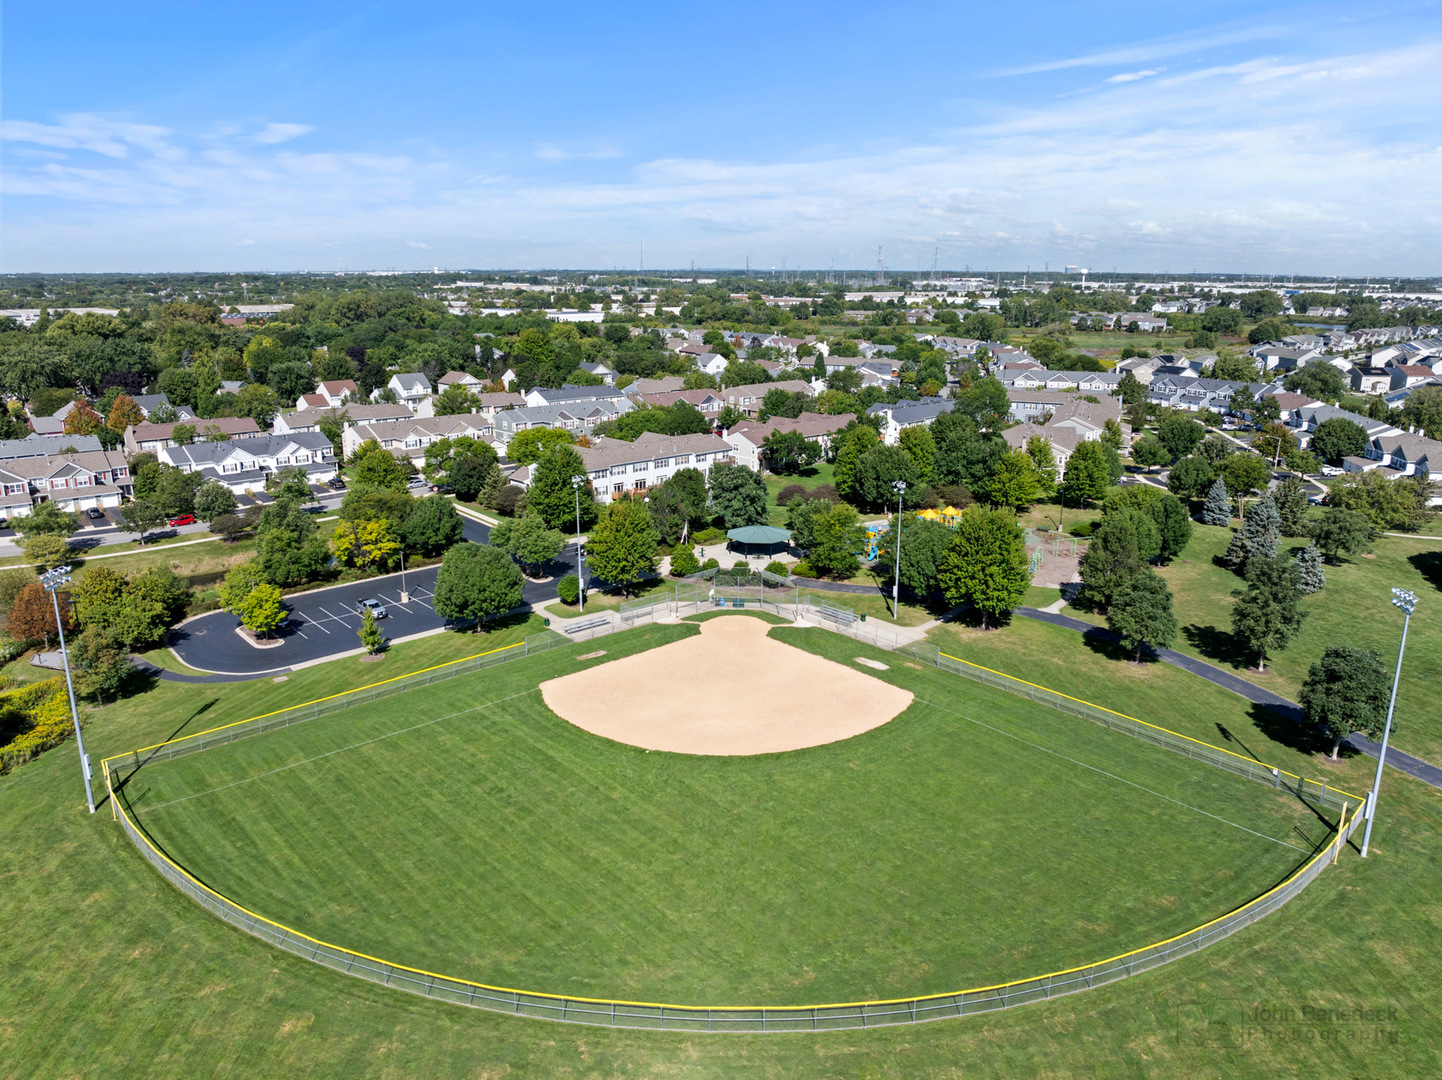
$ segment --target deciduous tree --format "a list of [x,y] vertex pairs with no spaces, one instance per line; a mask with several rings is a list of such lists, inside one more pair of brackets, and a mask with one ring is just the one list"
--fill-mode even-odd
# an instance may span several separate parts
[[963,513],[941,562],[939,573],[939,585],[950,604],[970,603],[982,614],[981,629],[987,629],[988,622],[1008,612],[1022,601],[1030,582],[1030,571],[1022,529],[1009,512],[973,506]]
[[1140,663],[1142,646],[1146,644],[1161,648],[1167,648],[1180,630],[1173,609],[1172,595],[1164,580],[1149,568],[1144,567],[1116,589],[1107,613],[1107,626],[1120,635],[1125,647],[1135,650],[1135,660]]
[[488,620],[512,610],[523,601],[524,578],[518,566],[509,556],[495,547],[467,542],[455,545],[446,552],[437,579],[433,603],[436,612],[451,621],[475,621],[478,629]]
[[1265,661],[1271,652],[1285,648],[1299,631],[1308,612],[1300,607],[1301,591],[1300,575],[1295,562],[1283,556],[1253,558],[1248,563],[1246,588],[1232,593],[1236,600],[1232,610],[1232,631],[1235,636],[1258,654],[1258,670],[1265,670]]
[[1299,700],[1309,720],[1320,726],[1332,741],[1331,759],[1337,760],[1341,742],[1356,731],[1375,739],[1382,734],[1390,693],[1390,679],[1379,655],[1374,651],[1345,646],[1327,647],[1320,660],[1312,664],[1299,694]]
[[1364,514],[1342,506],[1330,506],[1321,519],[1311,523],[1308,531],[1316,546],[1334,563],[1338,562],[1340,554],[1356,555],[1369,551],[1375,532],[1372,524]]
[[628,595],[636,583],[655,574],[657,567],[657,536],[650,512],[642,500],[623,497],[613,502],[591,530],[586,547],[586,560],[594,574],[602,580],[619,587]]
[[768,493],[764,482],[755,471],[740,465],[723,463],[712,466],[708,477],[711,507],[716,516],[721,517],[727,529],[766,523]]
[[282,601],[282,594],[280,588],[267,583],[260,583],[250,590],[241,606],[240,616],[243,625],[253,633],[267,636],[279,627],[286,614]]

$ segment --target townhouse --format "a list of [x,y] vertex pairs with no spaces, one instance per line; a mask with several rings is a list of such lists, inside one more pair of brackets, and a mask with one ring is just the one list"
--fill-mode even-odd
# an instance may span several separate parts
[[866,410],[867,414],[881,418],[881,440],[887,445],[898,445],[900,433],[905,428],[917,426],[929,426],[938,415],[951,409],[952,401],[936,397],[912,401],[901,401],[894,404],[876,403]]
[[603,438],[597,439],[591,447],[577,447],[597,498],[616,498],[627,492],[643,492],[663,483],[681,469],[694,468],[706,476],[714,464],[734,462],[733,448],[717,435],[698,434],[679,436],[644,433],[633,442]]
[[766,393],[774,389],[781,389],[793,393],[805,393],[814,397],[817,390],[808,382],[794,379],[767,383],[741,385],[725,388],[719,391],[724,401],[724,405],[734,407],[749,419],[757,416]]
[[1228,412],[1232,395],[1242,388],[1248,389],[1255,398],[1268,389],[1268,384],[1227,380],[1207,379],[1186,375],[1163,374],[1157,372],[1148,387],[1148,399],[1151,403],[1177,409],[1196,411],[1206,408],[1219,412]]
[[144,423],[128,427],[124,436],[124,444],[127,453],[131,455],[143,452],[158,452],[162,449],[175,445],[173,436],[175,428],[183,423],[192,430],[194,441],[227,440],[261,435],[261,430],[254,420],[248,417],[216,417],[209,419],[160,424]]
[[396,456],[406,458],[419,467],[424,461],[426,447],[445,438],[468,437],[489,445],[493,442],[494,432],[490,422],[471,413],[442,417],[415,417],[387,422],[361,423],[347,427],[342,434],[342,449],[346,458],[350,458],[363,443],[373,440]]
[[540,427],[564,429],[578,434],[586,434],[602,421],[614,419],[633,408],[629,401],[624,402],[624,408],[618,408],[605,400],[571,405],[558,405],[500,410],[491,418],[492,430],[491,445],[503,452],[513,435],[520,431]]
[[276,473],[290,469],[301,469],[310,483],[317,484],[336,476],[337,463],[330,442],[318,432],[285,435],[264,435],[225,442],[199,442],[183,446],[166,446],[159,451],[160,460],[190,473],[202,473],[206,479],[215,479],[237,494],[263,489],[267,480]]
[[1378,394],[1392,389],[1392,377],[1390,369],[1378,367],[1354,367],[1350,374],[1350,383],[1353,390],[1364,395]]
[[[424,374],[418,372],[394,374],[386,384],[386,388],[394,391],[399,402],[407,406],[413,414],[422,416],[431,415],[432,409],[432,385]],[[372,402],[380,399],[381,390],[377,389],[371,396]]]
[[93,507],[98,508],[119,506],[123,498],[132,495],[132,481],[125,455],[118,451],[93,450],[74,453],[32,455],[0,458],[0,511],[7,519],[28,515],[36,504],[52,501],[63,510],[77,512]]
[[303,395],[297,400],[296,407],[297,411],[312,409],[324,409],[337,407],[348,401],[358,400],[360,396],[359,390],[354,380],[334,380],[321,382],[315,392]]
[[1332,405],[1319,403],[1298,407],[1286,422],[1291,427],[1296,430],[1299,444],[1305,447],[1310,443],[1310,435],[1325,421],[1338,418],[1347,420],[1361,427],[1369,440],[1403,434],[1401,430],[1386,422],[1348,411]]
[[669,407],[679,402],[683,401],[693,406],[714,424],[724,407],[724,399],[719,391],[704,389],[676,390],[636,395],[631,399],[639,405],[648,405],[656,407]]
[[581,406],[605,402],[623,413],[629,406],[626,393],[611,386],[576,386],[567,384],[559,388],[534,387],[523,395],[525,406],[533,408],[551,406]]
[[829,455],[832,437],[857,419],[854,413],[832,415],[804,412],[794,419],[781,417],[762,422],[755,420],[741,421],[722,434],[725,442],[732,447],[736,463],[754,469],[761,469],[765,463],[764,442],[773,432],[799,431],[806,439],[818,443],[824,453]]
[[1003,385],[1026,389],[1043,389],[1061,392],[1075,392],[1097,394],[1111,394],[1115,392],[1122,376],[1116,372],[1054,371],[1043,369],[1019,368],[1010,364],[999,378]]

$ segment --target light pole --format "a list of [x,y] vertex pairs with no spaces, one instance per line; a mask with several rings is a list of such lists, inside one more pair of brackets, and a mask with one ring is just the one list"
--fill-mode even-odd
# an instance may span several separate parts
[[1417,601],[1416,595],[1406,590],[1394,588],[1392,604],[1404,612],[1404,625],[1392,691],[1373,785],[1367,800],[1367,820],[1360,854],[1363,858],[1367,856],[1380,788],[1400,677],[1400,673],[1410,619]]
[[896,546],[896,562],[893,586],[893,615],[894,621],[899,619],[899,569],[902,533],[902,503],[904,492],[908,485],[904,480],[895,480],[892,485],[897,495],[898,501],[898,512]]
[[55,613],[69,701],[86,792],[89,813],[95,813],[94,799],[91,786],[91,770],[88,757],[85,751],[75,700],[69,662],[58,601],[57,588],[70,582],[70,566],[66,565],[51,570],[41,575],[40,580],[44,588],[51,593]]
[[582,549],[579,510],[579,492],[587,481],[586,477],[578,474],[572,477],[571,481],[575,495],[576,533],[577,553],[577,571],[579,592],[578,596],[580,612],[584,613],[584,597],[585,591],[582,558]]
[[1277,443],[1277,452],[1274,458],[1274,469],[1279,468],[1280,458],[1280,454],[1283,444],[1283,440],[1282,436],[1263,433],[1258,436],[1260,438],[1274,439]]
[[408,603],[410,598],[405,583],[405,557],[403,547],[401,553],[401,574],[402,580],[401,584],[400,603],[403,605]]

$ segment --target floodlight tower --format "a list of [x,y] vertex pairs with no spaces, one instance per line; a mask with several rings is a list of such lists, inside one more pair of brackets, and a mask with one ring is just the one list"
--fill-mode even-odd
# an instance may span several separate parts
[[897,480],[892,483],[893,490],[897,493],[898,504],[895,571],[893,585],[893,620],[899,619],[899,572],[902,532],[902,503],[904,492],[908,486],[905,480]]
[[579,474],[572,476],[571,481],[575,495],[576,532],[577,554],[577,572],[579,592],[579,611],[584,613],[584,596],[585,592],[583,566],[583,551],[581,537],[579,510],[579,492],[588,480],[585,476]]
[[85,788],[89,813],[95,813],[95,806],[91,783],[91,769],[88,756],[85,752],[73,688],[73,684],[58,601],[57,589],[71,580],[71,566],[67,565],[50,570],[40,576],[41,585],[51,594],[54,607],[70,707]]
[[1367,856],[1385,762],[1397,693],[1410,618],[1416,606],[1417,597],[1409,591],[1394,587],[1392,604],[1404,612],[1404,624],[1396,669],[1373,785],[1366,802],[1366,825],[1360,854],[1363,858]]

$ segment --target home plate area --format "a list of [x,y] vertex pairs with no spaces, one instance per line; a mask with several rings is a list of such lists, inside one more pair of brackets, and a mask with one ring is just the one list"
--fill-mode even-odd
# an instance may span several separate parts
[[891,721],[911,704],[914,694],[845,666],[769,638],[770,625],[759,619],[737,616],[704,621],[699,635],[542,683],[540,689],[547,707],[574,725],[604,738],[652,750],[699,755],[729,756],[784,752],[844,740]]

